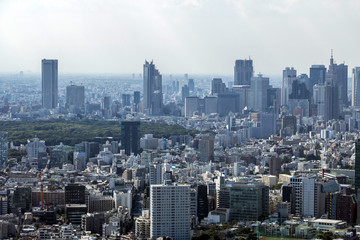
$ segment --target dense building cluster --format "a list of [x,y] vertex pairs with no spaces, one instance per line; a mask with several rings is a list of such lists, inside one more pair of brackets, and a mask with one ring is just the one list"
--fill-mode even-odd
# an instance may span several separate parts
[[[102,139],[94,142],[82,141],[70,147],[61,143],[49,147],[45,140],[34,136],[25,143],[15,146],[5,128],[0,130],[0,162],[2,170],[0,174],[0,238],[35,239],[187,239],[201,235],[214,226],[223,227],[219,233],[222,237],[244,237],[247,229],[258,236],[294,238],[312,238],[324,232],[331,232],[344,238],[355,239],[360,222],[360,150],[359,131],[360,110],[359,69],[354,67],[351,92],[348,86],[348,67],[344,64],[336,64],[332,56],[328,69],[323,65],[311,65],[310,76],[298,73],[292,66],[283,70],[281,88],[272,87],[270,78],[260,75],[254,76],[253,59],[235,60],[234,80],[228,85],[219,76],[210,80],[188,78],[187,73],[180,82],[172,76],[165,80],[151,60],[143,65],[142,83],[137,76],[115,89],[100,89],[94,84],[58,84],[58,60],[42,60],[42,91],[38,91],[38,99],[25,99],[22,92],[10,93],[12,88],[6,84],[0,96],[1,120],[21,120],[76,119],[87,118],[102,121],[116,121],[121,129],[121,139]],[[156,122],[166,124],[175,124],[198,131],[193,135],[173,135],[158,137],[150,133],[141,136],[140,127],[143,122]],[[27,91],[31,91],[37,85],[31,85]]]

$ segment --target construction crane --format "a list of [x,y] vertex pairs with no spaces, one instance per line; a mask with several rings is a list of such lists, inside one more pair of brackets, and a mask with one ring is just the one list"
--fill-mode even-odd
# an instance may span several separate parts
[[39,180],[40,184],[41,192],[41,208],[43,211],[44,207],[44,196],[43,185],[43,181],[44,177],[48,170],[49,165],[51,160],[51,154],[49,159],[46,164],[45,168],[44,168],[42,173],[38,175]]

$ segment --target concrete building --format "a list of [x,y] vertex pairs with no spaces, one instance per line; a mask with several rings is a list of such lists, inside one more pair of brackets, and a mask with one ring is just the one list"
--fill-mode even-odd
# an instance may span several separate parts
[[352,71],[352,98],[351,105],[353,106],[360,107],[360,67],[354,67]]
[[211,134],[204,134],[206,135],[202,135],[200,140],[199,141],[200,160],[202,162],[208,162],[214,159],[214,136]]
[[192,117],[194,113],[194,112],[198,111],[198,104],[199,98],[197,97],[189,97],[185,98],[185,117]]
[[43,59],[42,62],[42,107],[48,109],[52,109],[57,107],[58,103],[58,60],[53,60]]
[[4,163],[7,163],[8,157],[8,133],[6,132],[0,132],[0,163],[1,167]]
[[140,153],[140,122],[136,121],[122,121],[121,124],[121,149],[125,149],[125,154],[129,156],[130,155],[132,154],[137,155]]
[[190,238],[190,185],[177,185],[179,184],[169,185],[162,184],[160,185],[151,185],[150,188],[150,238],[155,238],[168,236],[176,240],[186,240]]
[[281,101],[281,105],[288,105],[289,103],[289,96],[292,92],[292,85],[293,83],[296,79],[297,72],[292,66],[291,68],[287,67],[283,71],[283,77],[282,92]]
[[143,108],[144,112],[148,113],[152,115],[158,115],[161,113],[162,109],[161,110],[162,104],[162,76],[159,71],[155,68],[155,66],[151,60],[151,62],[145,61],[145,63],[143,66]]
[[253,66],[253,62],[250,58],[249,60],[245,59],[243,60],[237,60],[235,61],[234,72],[234,85],[250,85],[251,78],[253,77],[253,71],[254,73]]
[[66,104],[68,108],[78,108],[78,109],[84,106],[85,100],[85,90],[84,86],[71,85],[66,87]]
[[259,183],[243,184],[239,184],[235,183],[229,188],[230,194],[230,221],[256,221],[264,219],[268,217],[269,213],[269,188],[264,185]]
[[267,106],[267,91],[269,88],[269,78],[265,77],[264,77],[260,74],[256,77],[252,77],[250,86],[252,95],[251,101],[251,105],[250,105],[254,110],[259,111],[264,111]]

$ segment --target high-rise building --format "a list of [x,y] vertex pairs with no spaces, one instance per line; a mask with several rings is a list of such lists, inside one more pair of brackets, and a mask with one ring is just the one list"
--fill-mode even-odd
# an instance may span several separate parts
[[105,96],[102,100],[101,106],[103,110],[104,109],[109,110],[111,107],[111,97],[109,96]]
[[339,116],[339,107],[338,100],[337,96],[338,92],[337,88],[328,83],[324,83],[326,84],[318,84],[314,85],[313,90],[313,97],[314,103],[317,107],[317,115],[325,121],[327,121],[333,119],[337,119]]
[[[338,64],[334,63],[334,60],[332,55],[331,55],[329,68],[327,74],[326,79],[327,77],[326,81],[334,87],[337,91],[337,96],[336,100],[338,100],[338,102],[333,102],[332,104],[335,108],[335,104],[339,104],[336,107],[338,108],[340,113],[342,112],[342,108],[348,105],[348,99],[347,95],[348,85],[348,66],[344,64]],[[334,116],[335,119],[338,119],[338,116]],[[333,94],[334,99],[336,94]]]
[[199,98],[194,96],[195,97],[189,97],[185,98],[185,117],[192,117],[195,111],[196,112],[198,109],[198,104]]
[[194,79],[189,79],[188,82],[189,91],[194,91],[195,90]]
[[134,104],[136,104],[136,105],[140,103],[140,91],[134,91]]
[[58,103],[58,60],[54,60],[44,59],[42,61],[42,107],[48,109],[52,109],[57,107]]
[[229,188],[230,192],[230,221],[260,221],[268,217],[269,213],[269,188],[261,183],[253,183],[249,184],[234,184]]
[[251,59],[247,60],[246,59],[244,60],[237,60],[235,61],[234,74],[234,85],[250,85],[251,78],[253,77],[253,62]]
[[352,71],[352,98],[351,105],[354,106],[360,107],[360,67],[355,67]]
[[174,184],[170,185],[161,184],[159,185],[150,185],[150,238],[155,239],[159,237],[169,236],[175,240],[185,240],[190,239],[190,185],[184,185]]
[[85,90],[84,86],[71,85],[66,87],[66,103],[68,107],[75,106],[73,107],[79,108],[84,105],[85,101]]
[[143,103],[143,107],[144,111],[152,115],[157,115],[161,114],[163,101],[162,90],[162,76],[159,71],[155,68],[155,66],[151,60],[151,62],[145,61],[145,63],[143,67],[143,96],[144,94]]
[[260,74],[256,77],[252,77],[251,79],[251,83],[250,87],[251,89],[252,95],[250,103],[252,108],[257,111],[264,111],[267,106],[267,92],[269,88],[269,78],[265,77],[264,77]]
[[360,194],[358,192],[360,188],[360,139],[357,139],[355,142],[355,193],[356,193],[359,198],[360,196]]
[[310,79],[312,83],[312,85],[319,84],[324,84],[326,79],[326,67],[323,65],[312,65],[310,69]]
[[296,79],[297,72],[292,66],[291,68],[287,67],[283,71],[283,77],[282,92],[281,101],[281,105],[288,105],[289,97],[289,96],[292,92],[292,87],[293,83]]
[[233,92],[230,92],[226,93],[218,94],[217,103],[218,104],[217,108],[217,112],[218,112],[220,116],[225,116],[229,114],[230,112],[234,113],[239,112],[239,98],[240,98],[239,94]]
[[200,160],[202,162],[208,162],[214,160],[214,136],[211,134],[204,134],[206,135],[202,135],[200,140],[199,141]]
[[140,122],[136,121],[122,121],[121,124],[121,149],[125,149],[125,154],[129,156],[132,153],[137,156],[140,152]]
[[189,97],[189,89],[188,85],[184,85],[182,88],[182,101],[184,102],[186,97]]
[[208,216],[208,203],[207,190],[207,186],[205,185],[198,185],[197,188],[197,215],[200,221]]
[[225,93],[227,89],[225,83],[224,84],[221,78],[213,78],[212,81],[211,89],[211,93],[212,95],[217,94]]
[[65,204],[85,204],[85,187],[84,185],[74,184],[69,184],[65,186]]
[[22,211],[27,211],[31,210],[32,206],[32,189],[29,187],[16,187],[14,191],[13,198],[13,206],[17,208],[21,208]]
[[130,106],[130,102],[131,96],[130,94],[122,94],[122,107]]
[[281,159],[278,157],[271,157],[269,160],[269,171],[270,175],[278,175],[281,171]]
[[8,133],[6,132],[0,132],[0,163],[1,167],[4,163],[7,163],[8,155]]

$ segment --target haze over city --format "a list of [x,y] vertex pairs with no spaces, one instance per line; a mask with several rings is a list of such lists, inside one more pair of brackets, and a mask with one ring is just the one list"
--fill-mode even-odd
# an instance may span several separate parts
[[40,72],[39,58],[55,58],[60,60],[59,72],[65,73],[141,73],[144,59],[153,59],[164,73],[179,74],[187,73],[194,74],[232,74],[234,59],[250,57],[255,60],[254,71],[279,76],[284,66],[295,66],[300,73],[307,73],[311,64],[328,64],[330,49],[334,49],[334,54],[339,63],[345,62],[349,66],[355,66],[359,48],[357,41],[360,33],[356,30],[360,17],[358,13],[360,2],[353,0],[344,1],[326,0],[317,1],[277,0],[266,1],[248,0],[215,0],[211,1],[195,0],[116,1],[112,0],[97,1],[67,0],[50,1],[30,0],[2,0],[0,4],[0,72],[12,72],[23,71]]

